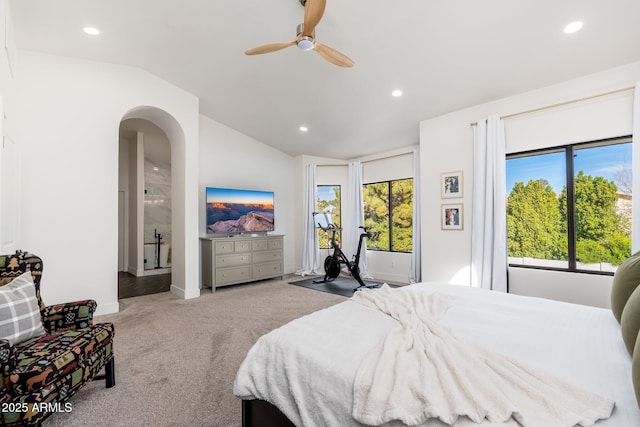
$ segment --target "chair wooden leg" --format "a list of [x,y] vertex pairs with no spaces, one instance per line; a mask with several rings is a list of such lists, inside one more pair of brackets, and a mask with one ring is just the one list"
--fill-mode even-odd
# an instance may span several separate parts
[[115,358],[112,358],[105,366],[105,372],[106,388],[110,388],[114,386],[115,386],[115,364],[114,362]]

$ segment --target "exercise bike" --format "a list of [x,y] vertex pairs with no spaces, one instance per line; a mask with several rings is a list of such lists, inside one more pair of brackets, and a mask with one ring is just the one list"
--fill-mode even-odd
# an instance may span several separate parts
[[349,261],[336,241],[335,236],[336,232],[342,230],[331,222],[330,215],[325,213],[313,213],[313,214],[315,220],[316,215],[324,215],[323,221],[318,221],[317,226],[326,232],[331,232],[331,246],[333,253],[325,258],[324,265],[325,274],[323,280],[314,280],[314,283],[322,283],[329,282],[338,277],[340,273],[342,265],[345,265],[352,276],[360,285],[353,291],[357,291],[363,288],[368,288],[377,287],[379,284],[367,284],[361,279],[359,268],[359,262],[361,254],[362,245],[365,238],[369,238],[370,234],[368,231],[370,227],[366,227],[360,226],[359,228],[363,230],[359,237],[359,241],[357,251],[354,257],[353,261]]

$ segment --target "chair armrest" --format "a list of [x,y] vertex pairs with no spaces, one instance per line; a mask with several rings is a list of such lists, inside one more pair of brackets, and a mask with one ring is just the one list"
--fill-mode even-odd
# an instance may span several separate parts
[[9,375],[15,370],[16,362],[15,358],[15,354],[13,350],[13,346],[5,339],[0,339],[0,390],[4,390],[7,388],[6,386],[9,380]]
[[79,329],[89,326],[93,324],[93,314],[98,304],[93,300],[79,301],[48,306],[41,312],[44,327],[49,334],[62,331]]

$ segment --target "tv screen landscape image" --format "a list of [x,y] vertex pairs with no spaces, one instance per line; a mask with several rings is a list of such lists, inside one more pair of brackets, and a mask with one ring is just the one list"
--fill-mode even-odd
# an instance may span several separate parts
[[274,192],[262,191],[206,187],[206,207],[207,221],[206,226],[207,234],[260,233],[274,231]]

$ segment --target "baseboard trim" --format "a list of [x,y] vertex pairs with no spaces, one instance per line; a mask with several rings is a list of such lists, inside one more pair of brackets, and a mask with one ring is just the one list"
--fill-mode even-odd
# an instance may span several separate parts
[[118,313],[119,311],[119,304],[120,303],[116,302],[115,303],[105,304],[103,303],[99,305],[98,306],[95,313],[94,314],[95,316],[99,316],[109,314]]
[[408,275],[401,275],[387,274],[380,272],[368,271],[369,275],[373,276],[374,279],[378,281],[389,282],[396,284],[408,284]]
[[172,273],[171,272],[171,268],[169,267],[167,268],[162,268],[150,270],[144,270],[143,276],[149,276]]
[[172,284],[170,288],[171,293],[183,299],[191,299],[200,297],[200,289],[190,290],[192,291],[186,291],[183,289],[177,286]]
[[137,269],[133,266],[129,266],[127,269],[127,272],[135,276],[135,277],[139,277],[144,276],[144,269]]

